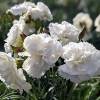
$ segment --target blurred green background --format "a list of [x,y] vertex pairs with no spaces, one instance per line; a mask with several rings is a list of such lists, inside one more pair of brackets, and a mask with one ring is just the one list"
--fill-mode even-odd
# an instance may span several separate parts
[[[72,23],[73,18],[80,12],[84,12],[89,14],[93,21],[94,21],[97,16],[99,15],[100,11],[100,0],[27,0],[28,1],[33,1],[35,3],[40,2],[44,2],[50,9],[53,15],[53,22],[57,22],[59,23],[63,21],[64,20],[69,22]],[[3,50],[4,40],[6,37],[12,24],[12,20],[14,20],[13,18],[9,18],[9,16],[5,15],[6,10],[15,5],[16,4],[23,3],[21,2],[26,1],[24,0],[0,0],[0,50]],[[92,27],[91,33],[93,36],[93,38],[89,40],[90,43],[91,41],[93,45],[98,49],[100,49],[100,40],[99,35],[100,33],[96,33],[95,30],[94,24]]]

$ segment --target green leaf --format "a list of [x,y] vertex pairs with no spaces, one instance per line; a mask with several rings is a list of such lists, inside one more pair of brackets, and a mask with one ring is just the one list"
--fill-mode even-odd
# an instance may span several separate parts
[[41,27],[41,22],[39,18],[35,20],[34,21],[36,29],[39,29],[37,28]]

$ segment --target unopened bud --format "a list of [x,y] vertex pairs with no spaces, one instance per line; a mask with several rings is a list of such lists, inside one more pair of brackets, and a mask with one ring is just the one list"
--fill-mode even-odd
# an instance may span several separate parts
[[12,49],[15,54],[18,54],[19,52],[23,52],[22,48],[20,47],[15,47],[11,45]]
[[83,38],[85,34],[85,29],[87,28],[83,27],[79,34],[79,41],[83,39],[81,38]]

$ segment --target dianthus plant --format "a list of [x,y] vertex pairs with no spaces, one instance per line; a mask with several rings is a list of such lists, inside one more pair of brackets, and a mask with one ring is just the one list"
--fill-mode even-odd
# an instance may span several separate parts
[[7,39],[6,37],[5,42],[4,49],[5,47],[5,54],[4,52],[0,52],[0,80],[5,84],[7,88],[10,88],[15,90],[21,94],[20,98],[24,97],[27,98],[22,100],[67,100],[65,99],[72,100],[70,99],[72,96],[73,92],[81,87],[82,81],[84,84],[95,75],[99,75],[100,71],[100,51],[97,50],[93,45],[88,43],[89,42],[82,42],[82,36],[84,28],[81,31],[71,24],[65,21],[63,21],[60,23],[55,22],[57,23],[50,22],[53,18],[51,12],[47,6],[43,3],[38,1],[37,5],[31,2],[26,2],[19,4],[12,7],[11,9],[7,10],[7,14],[12,15],[16,17],[17,15],[18,20],[15,19],[12,26],[7,35]]

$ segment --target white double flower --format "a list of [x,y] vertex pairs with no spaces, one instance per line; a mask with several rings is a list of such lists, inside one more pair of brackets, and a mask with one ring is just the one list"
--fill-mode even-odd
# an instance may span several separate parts
[[89,14],[81,12],[82,13],[78,13],[73,20],[73,25],[77,27],[77,28],[81,30],[84,26],[85,26],[88,31],[90,31],[90,29],[93,23],[92,19],[91,19]]
[[20,92],[22,95],[22,93],[24,89],[27,93],[31,88],[31,85],[30,84],[26,82],[26,79],[21,68],[19,69],[17,69],[17,66],[15,61],[14,58],[3,52],[0,52],[0,80],[4,82],[8,88],[11,88],[17,90],[18,88]]
[[63,44],[61,45],[65,45],[69,43],[70,42],[78,42],[79,38],[78,39],[79,34],[79,30],[75,27],[69,23],[65,21],[64,20],[61,24],[55,23],[50,23],[49,26],[50,33],[51,37],[52,37],[57,40],[58,40]]
[[[38,78],[45,74],[45,71],[49,69],[49,68],[54,66],[55,62],[57,61],[60,56],[62,52],[62,47],[60,43],[54,39],[51,38],[48,34],[44,33],[36,35],[34,34],[25,38],[24,43],[24,45],[23,43],[25,49],[27,50],[28,54],[29,57],[26,60],[23,65],[23,68],[29,75],[33,77]],[[21,53],[18,55],[27,56],[27,53]]]
[[36,6],[34,3],[28,2],[24,2],[24,3],[17,5],[13,6],[12,8],[7,11],[8,12],[10,12],[14,15],[20,15],[24,14],[26,18],[30,15],[32,19],[36,20],[37,19],[39,18],[41,20],[42,19],[46,19],[50,21],[53,19],[52,16],[52,15],[49,9],[44,3],[40,2],[38,2]]
[[68,80],[69,79],[73,82],[78,83],[82,82],[86,80],[89,80],[92,76],[97,75],[99,75],[100,73],[100,51],[99,51],[92,45],[86,42],[74,43],[72,42],[67,45],[63,47],[63,52],[62,57],[64,60],[65,64],[60,66],[58,70],[59,70],[59,74],[64,78]]

